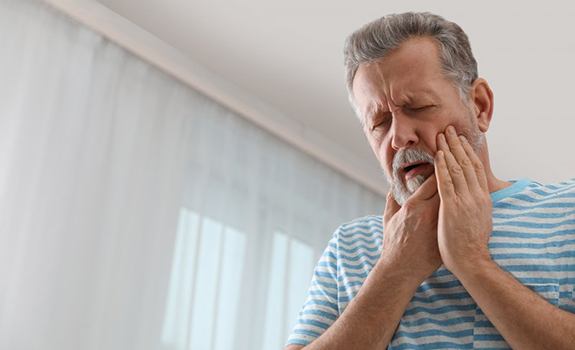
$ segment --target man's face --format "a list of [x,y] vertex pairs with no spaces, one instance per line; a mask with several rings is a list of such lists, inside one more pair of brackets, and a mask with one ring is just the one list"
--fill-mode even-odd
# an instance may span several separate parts
[[414,38],[405,42],[382,59],[359,67],[353,82],[353,93],[357,109],[365,119],[364,132],[390,183],[395,199],[400,205],[434,172],[433,161],[437,149],[436,135],[452,124],[460,135],[465,135],[477,151],[482,139],[470,105],[463,102],[456,87],[445,76],[441,69],[438,45],[430,38]]

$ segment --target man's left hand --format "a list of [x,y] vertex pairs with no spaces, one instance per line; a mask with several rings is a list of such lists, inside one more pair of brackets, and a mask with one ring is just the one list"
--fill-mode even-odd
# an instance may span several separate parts
[[457,276],[468,271],[477,263],[491,259],[488,248],[488,244],[492,228],[492,205],[485,172],[482,162],[464,136],[458,136],[454,127],[449,125],[445,133],[440,133],[437,138],[438,151],[435,158],[435,171],[440,199],[440,205],[438,217],[438,246],[445,267]]

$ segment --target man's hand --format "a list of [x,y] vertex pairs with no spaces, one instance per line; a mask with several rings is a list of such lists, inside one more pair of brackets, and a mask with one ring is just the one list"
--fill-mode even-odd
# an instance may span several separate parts
[[[334,350],[363,349],[367,350],[386,349],[392,340],[401,318],[420,284],[441,265],[441,259],[437,245],[437,218],[439,207],[439,198],[435,176],[433,175],[424,182],[401,208],[389,194],[387,198],[387,202],[383,217],[384,227],[383,247],[380,259],[369,273],[359,290],[342,313],[326,331],[310,344],[302,348],[308,350]],[[285,349],[300,349],[295,345]]]
[[435,175],[431,175],[405,203],[401,208],[389,193],[383,217],[384,225],[384,235],[381,259],[387,263],[391,262],[400,269],[405,269],[406,275],[414,276],[422,281],[434,272],[442,264],[437,243],[437,219],[439,207],[439,197]]
[[492,228],[492,204],[483,165],[465,137],[457,136],[454,126],[449,126],[444,134],[440,133],[437,140],[438,148],[435,161],[435,171],[439,195],[441,200],[438,219],[438,243],[440,254],[446,268],[457,276],[480,261],[486,261],[491,260],[488,248],[488,243]]

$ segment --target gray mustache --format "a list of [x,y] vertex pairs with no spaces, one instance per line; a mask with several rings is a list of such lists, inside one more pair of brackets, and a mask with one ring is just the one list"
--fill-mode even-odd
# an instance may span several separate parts
[[416,149],[401,149],[394,157],[392,166],[395,177],[401,169],[401,164],[421,161],[429,163],[433,165],[434,163],[434,157],[428,153],[424,151]]

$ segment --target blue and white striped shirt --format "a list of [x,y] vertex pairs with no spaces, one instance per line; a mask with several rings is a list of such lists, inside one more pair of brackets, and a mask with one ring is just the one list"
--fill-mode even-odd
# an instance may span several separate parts
[[[561,183],[545,185],[527,180],[513,181],[511,186],[491,194],[493,205],[493,230],[489,243],[489,250],[494,261],[521,282],[561,309],[575,313],[574,287],[575,283],[575,178]],[[382,243],[382,216],[366,216],[341,225],[335,232],[315,269],[307,300],[299,314],[298,322],[288,340],[288,344],[306,345],[321,335],[338,317],[357,293],[368,274],[380,256]],[[479,348],[508,349],[508,345],[453,274],[442,266],[419,286],[403,315],[388,349],[435,349],[456,348],[475,349]]]

